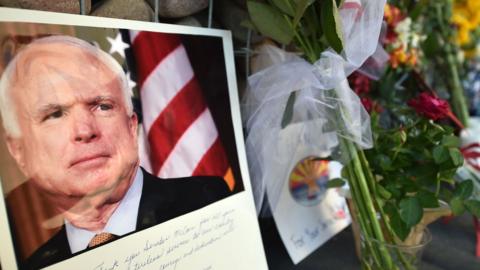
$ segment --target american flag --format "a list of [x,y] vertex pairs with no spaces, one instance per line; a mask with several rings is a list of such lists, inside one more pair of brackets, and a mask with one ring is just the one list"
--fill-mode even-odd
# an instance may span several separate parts
[[132,49],[136,64],[137,83],[139,87],[143,121],[139,138],[141,165],[149,172],[162,178],[182,177],[196,175],[215,175],[224,177],[231,190],[235,182],[227,157],[211,114],[203,96],[202,90],[193,71],[186,51],[178,35],[152,32],[142,32],[130,31],[129,35]]

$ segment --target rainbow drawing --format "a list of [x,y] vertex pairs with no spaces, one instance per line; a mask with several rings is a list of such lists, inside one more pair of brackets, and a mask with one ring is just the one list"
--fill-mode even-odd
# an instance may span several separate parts
[[326,190],[326,185],[329,179],[329,171],[328,167],[329,161],[315,157],[307,157],[298,162],[291,172],[289,179],[289,187],[292,197],[299,203],[306,206],[310,206],[315,205],[322,201],[325,196]]

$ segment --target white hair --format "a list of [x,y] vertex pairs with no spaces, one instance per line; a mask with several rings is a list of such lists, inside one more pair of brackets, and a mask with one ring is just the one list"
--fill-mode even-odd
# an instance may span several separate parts
[[[40,44],[62,44],[67,46],[76,47],[93,56],[102,63],[114,73],[118,79],[124,98],[125,108],[130,117],[133,113],[133,106],[127,79],[123,70],[119,63],[111,56],[107,53],[83,40],[69,36],[54,35],[37,39],[29,44],[18,53],[7,66],[2,75],[0,81],[0,114],[3,121],[3,125],[7,135],[14,137],[20,137],[21,133],[15,109],[15,105],[11,96],[12,77],[17,68],[17,63],[22,56],[28,53],[28,51]],[[19,80],[19,78],[14,79]]]

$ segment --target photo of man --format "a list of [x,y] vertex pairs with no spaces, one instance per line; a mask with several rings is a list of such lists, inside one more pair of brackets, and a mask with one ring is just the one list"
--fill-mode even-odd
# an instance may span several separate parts
[[9,63],[2,75],[0,83],[0,108],[8,151],[21,171],[33,185],[63,217],[64,224],[54,236],[40,247],[26,260],[20,262],[20,269],[37,269],[69,258],[74,254],[90,249],[136,231],[142,230],[203,207],[228,196],[231,192],[222,177],[212,176],[195,176],[172,179],[159,179],[140,167],[137,138],[138,119],[133,107],[126,76],[121,66],[109,54],[81,39],[69,36],[53,35],[35,40],[23,48]]

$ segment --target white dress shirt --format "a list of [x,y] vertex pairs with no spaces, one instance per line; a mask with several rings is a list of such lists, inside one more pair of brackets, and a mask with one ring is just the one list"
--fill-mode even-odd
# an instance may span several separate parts
[[[137,168],[135,179],[117,208],[113,213],[102,232],[106,232],[120,236],[135,231],[139,206],[143,184],[143,174],[140,168]],[[94,232],[79,228],[65,220],[66,234],[72,254],[86,249],[90,241],[98,232]]]

